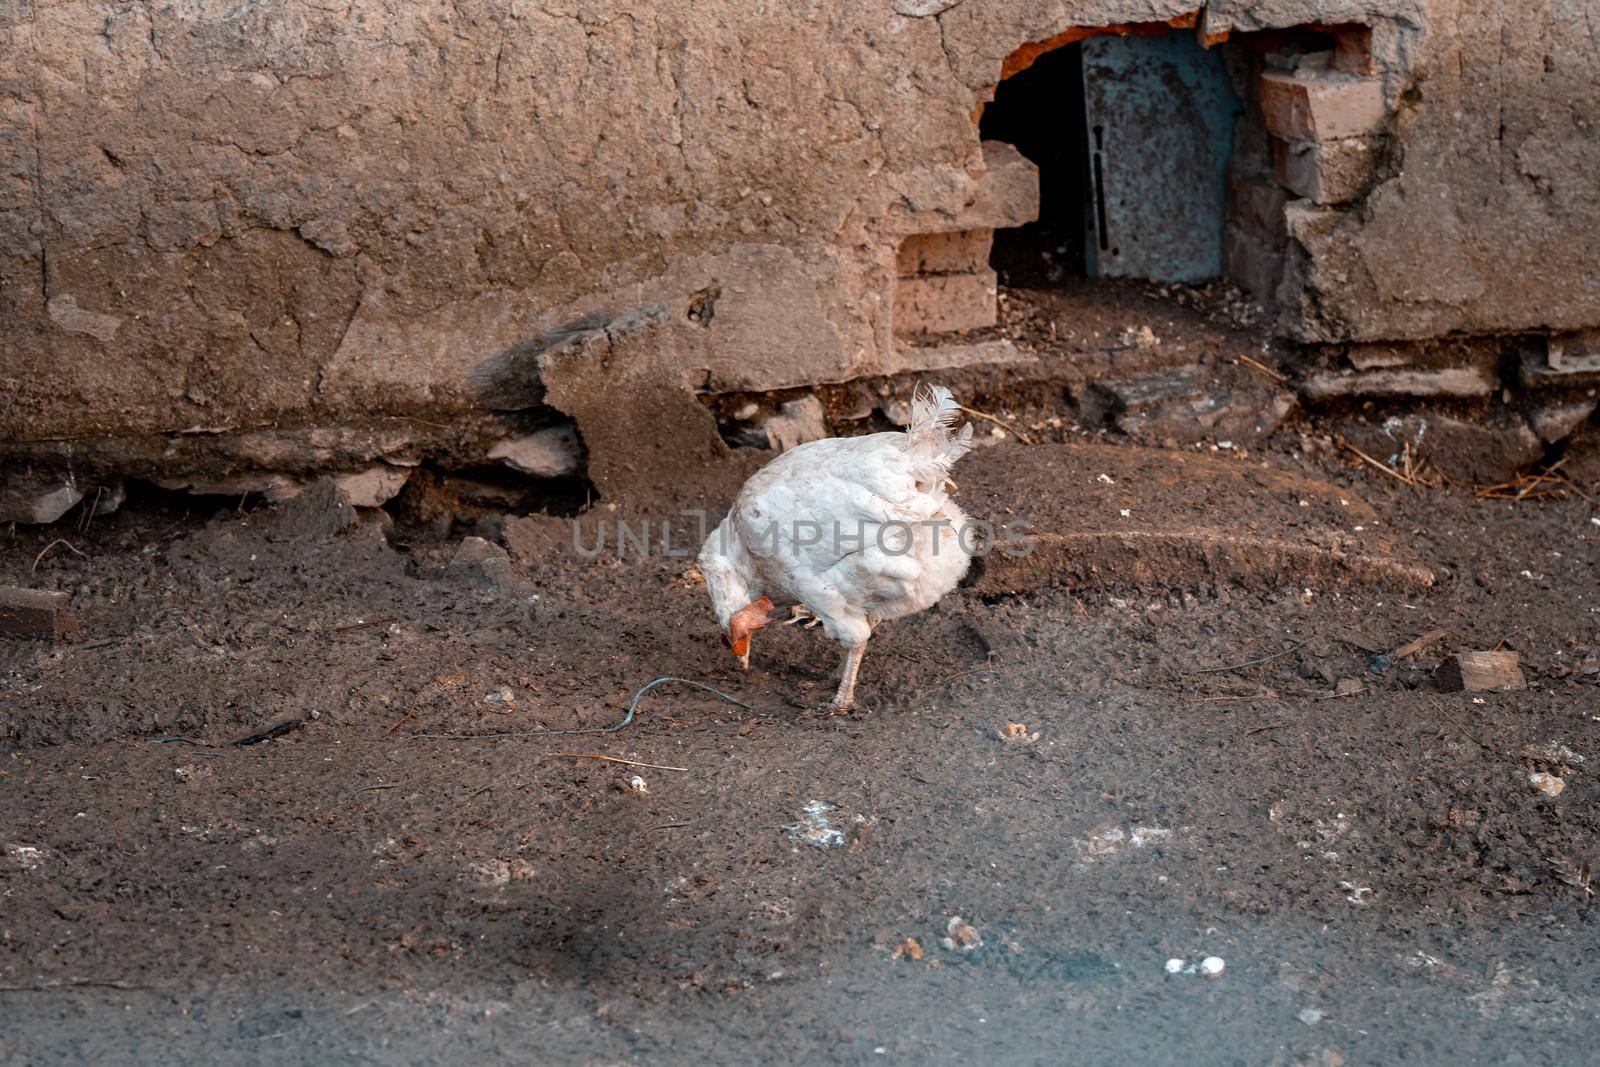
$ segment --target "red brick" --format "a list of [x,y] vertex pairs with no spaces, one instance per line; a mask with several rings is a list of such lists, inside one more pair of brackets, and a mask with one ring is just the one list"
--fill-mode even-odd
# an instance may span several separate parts
[[993,232],[990,228],[946,233],[918,234],[906,237],[901,246],[898,259],[898,271],[900,275],[971,273],[988,269]]
[[1363,196],[1372,182],[1381,144],[1381,139],[1357,137],[1323,143],[1274,139],[1274,162],[1276,180],[1297,195],[1321,205],[1346,203]]
[[1377,133],[1383,129],[1386,112],[1382,81],[1378,78],[1361,78],[1322,68],[1294,72],[1270,71],[1262,73],[1259,84],[1259,102],[1269,131],[1282,139],[1301,141],[1331,141]]
[[997,320],[997,288],[995,271],[987,270],[964,274],[922,275],[898,280],[895,287],[894,312],[894,333],[904,336],[931,333],[943,333],[978,329],[994,325]]

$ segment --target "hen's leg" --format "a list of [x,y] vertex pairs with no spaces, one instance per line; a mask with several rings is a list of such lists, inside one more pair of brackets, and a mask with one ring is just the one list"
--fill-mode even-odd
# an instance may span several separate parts
[[860,665],[867,643],[863,641],[858,644],[847,646],[840,685],[834,697],[827,707],[834,711],[847,711],[853,706],[855,686]]

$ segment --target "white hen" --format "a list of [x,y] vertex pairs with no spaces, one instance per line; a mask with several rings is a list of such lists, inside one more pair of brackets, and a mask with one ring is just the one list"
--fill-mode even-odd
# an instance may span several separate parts
[[770,622],[773,598],[802,605],[790,623],[808,616],[845,649],[841,682],[829,707],[840,711],[852,706],[857,675],[868,639],[879,622],[928,609],[956,585],[971,563],[964,513],[948,497],[950,466],[970,449],[971,425],[950,433],[960,409],[946,388],[925,385],[916,391],[907,431],[813,441],[783,453],[745,482],[729,513],[706,540],[698,559],[726,643],[747,668],[751,633]]

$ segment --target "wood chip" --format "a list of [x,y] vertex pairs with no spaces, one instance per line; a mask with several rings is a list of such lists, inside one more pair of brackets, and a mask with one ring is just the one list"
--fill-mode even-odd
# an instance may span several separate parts
[[1527,681],[1519,665],[1519,654],[1514,651],[1481,651],[1477,652],[1458,652],[1446,658],[1434,674],[1440,692],[1471,692],[1495,690],[1507,691],[1527,689]]

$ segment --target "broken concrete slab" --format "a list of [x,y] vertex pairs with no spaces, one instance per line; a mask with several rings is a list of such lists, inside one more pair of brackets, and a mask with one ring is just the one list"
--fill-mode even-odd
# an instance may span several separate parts
[[1556,386],[1583,386],[1600,384],[1600,330],[1589,330],[1570,334],[1550,336],[1524,346],[1520,354],[1520,379],[1525,388],[1534,388]]
[[901,343],[887,359],[883,372],[888,375],[937,370],[953,370],[973,367],[1014,365],[1038,363],[1037,357],[1020,349],[1008,339],[967,343],[913,345]]
[[1398,542],[1371,507],[1347,490],[1294,472],[1212,455],[1116,446],[1029,445],[1032,461],[1019,481],[1016,464],[1000,458],[1003,449],[982,450],[962,461],[960,502],[969,515],[1001,527],[1014,520],[1030,527],[1004,540],[1011,546],[988,553],[975,566],[974,591],[986,595],[1015,594],[1058,583],[1080,590],[1164,590],[1212,585],[1292,588],[1385,584],[1414,589],[1432,584],[1433,574]]
[[83,493],[70,479],[22,472],[7,478],[0,487],[0,523],[12,522],[36,525],[50,524],[58,520],[83,499]]
[[1274,432],[1297,404],[1293,394],[1239,375],[1221,374],[1199,366],[1187,366],[1129,379],[1098,382],[1094,386],[1108,399],[1114,425],[1139,443],[1169,446],[1194,443],[1210,439],[1250,445]]
[[70,597],[66,592],[14,587],[0,587],[0,635],[26,637],[59,637],[73,629],[75,624],[68,611]]
[[488,453],[490,459],[499,461],[519,472],[542,478],[570,477],[581,472],[583,461],[583,447],[575,427],[562,425],[544,428],[531,434],[515,436],[497,443]]
[[1544,442],[1551,443],[1564,439],[1595,412],[1598,400],[1593,396],[1550,400],[1536,404],[1529,413],[1529,424]]
[[1379,423],[1349,422],[1340,427],[1344,437],[1358,448],[1392,466],[1400,465],[1405,454],[1414,465],[1428,463],[1437,471],[1454,480],[1477,484],[1500,483],[1514,476],[1520,469],[1544,455],[1543,445],[1538,435],[1527,425],[1509,415],[1498,421],[1475,423],[1437,412],[1392,416]]
[[984,170],[978,182],[975,198],[957,217],[954,228],[959,230],[996,229],[1016,227],[1037,220],[1040,208],[1039,168],[1009,143],[990,140],[981,143]]
[[1479,398],[1493,395],[1497,388],[1492,368],[1487,366],[1457,366],[1429,370],[1415,369],[1375,369],[1350,372],[1328,371],[1314,372],[1299,381],[1297,388],[1303,400],[1314,403],[1337,399],[1355,397]]

